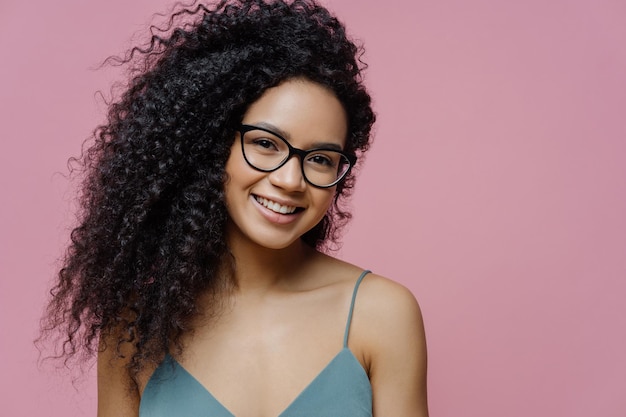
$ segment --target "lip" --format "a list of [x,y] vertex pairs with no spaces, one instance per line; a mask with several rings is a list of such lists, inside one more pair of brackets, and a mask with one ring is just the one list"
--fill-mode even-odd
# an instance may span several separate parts
[[292,206],[298,208],[302,208],[302,206],[296,202],[279,198],[258,194],[252,194],[253,197],[258,197],[266,199],[284,206]]
[[296,210],[296,212],[289,214],[283,214],[275,212],[267,208],[257,201],[256,197],[264,198],[285,206],[293,206],[299,208],[303,207],[291,201],[263,196],[257,194],[253,194],[249,196],[254,205],[263,217],[270,222],[281,225],[293,222],[299,218],[303,210]]

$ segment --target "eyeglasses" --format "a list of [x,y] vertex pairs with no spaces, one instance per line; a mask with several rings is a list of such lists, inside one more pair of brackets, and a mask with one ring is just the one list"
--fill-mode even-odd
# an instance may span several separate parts
[[263,172],[271,172],[277,170],[288,162],[294,154],[300,158],[302,174],[305,180],[310,184],[319,188],[328,188],[337,184],[345,177],[356,162],[357,157],[334,149],[320,148],[305,150],[295,148],[280,135],[267,129],[251,125],[241,125],[239,129],[244,160],[253,168]]

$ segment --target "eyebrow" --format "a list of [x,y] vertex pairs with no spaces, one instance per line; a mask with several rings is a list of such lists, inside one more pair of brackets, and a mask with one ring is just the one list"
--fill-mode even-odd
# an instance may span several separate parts
[[[271,131],[281,136],[287,140],[291,140],[291,135],[287,132],[272,124],[267,122],[259,122],[251,125],[266,129]],[[331,142],[313,142],[311,149],[317,149],[315,148],[343,151],[343,147],[337,143]]]

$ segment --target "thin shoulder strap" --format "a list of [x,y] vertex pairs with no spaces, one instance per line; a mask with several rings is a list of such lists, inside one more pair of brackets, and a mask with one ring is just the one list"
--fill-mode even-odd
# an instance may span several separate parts
[[364,270],[359,277],[356,282],[353,292],[347,322],[344,337],[343,346],[345,349],[348,345],[348,341],[349,333],[353,312],[356,297],[359,286],[361,282],[366,275],[372,271],[368,270]]

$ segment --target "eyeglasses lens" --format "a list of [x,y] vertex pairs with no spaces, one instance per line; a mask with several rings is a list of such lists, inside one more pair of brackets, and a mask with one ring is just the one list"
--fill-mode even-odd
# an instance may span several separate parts
[[[280,168],[290,158],[290,148],[285,140],[264,130],[257,129],[246,131],[242,139],[244,157],[249,164],[257,169],[268,172]],[[311,184],[321,187],[326,187],[332,185],[342,178],[350,168],[350,163],[346,156],[339,152],[331,150],[313,150],[305,152],[301,160],[303,174]]]

